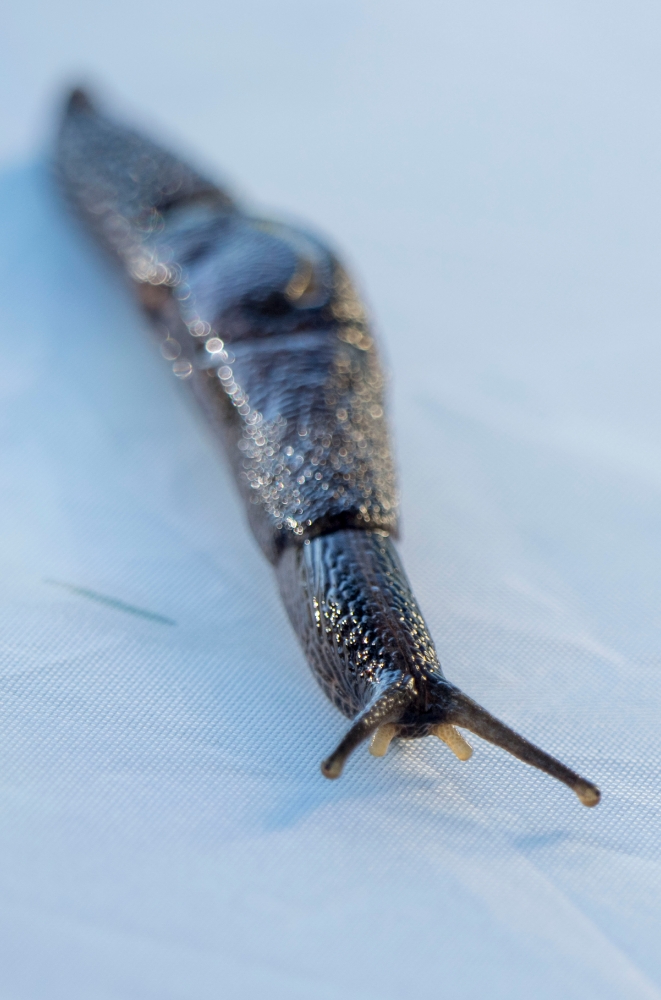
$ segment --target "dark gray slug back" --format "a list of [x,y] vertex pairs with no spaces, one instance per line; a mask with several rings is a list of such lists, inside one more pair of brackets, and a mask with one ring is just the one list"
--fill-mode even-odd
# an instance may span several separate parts
[[149,140],[99,114],[81,91],[73,92],[57,140],[56,165],[59,182],[69,202],[133,280],[175,374],[187,380],[226,448],[254,535],[275,569],[284,604],[314,673],[325,693],[354,724],[321,769],[327,777],[338,777],[349,754],[362,741],[372,736],[372,753],[383,756],[392,738],[440,737],[463,760],[472,752],[454,725],[465,727],[566,783],[587,806],[600,801],[596,787],[506,727],[445,679],[431,638],[393,544],[397,531],[397,492],[384,410],[384,378],[365,310],[349,277],[335,255],[311,233],[248,215],[219,187]]

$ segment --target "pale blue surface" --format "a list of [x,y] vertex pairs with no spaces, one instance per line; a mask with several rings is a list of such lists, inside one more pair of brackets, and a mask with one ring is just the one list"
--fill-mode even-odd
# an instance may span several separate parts
[[[10,4],[0,69],[4,83],[2,150],[6,162],[28,154],[57,81],[86,66],[145,120],[152,116],[251,194],[326,228],[353,259],[379,319],[393,375],[393,419],[403,487],[404,558],[449,676],[484,704],[602,785],[603,804],[585,811],[565,789],[482,743],[464,766],[433,740],[394,750],[383,762],[358,752],[340,783],[324,782],[317,767],[344,724],[313,683],[280,605],[270,571],[249,536],[229,475],[187,397],[152,347],[121,279],[64,215],[41,164],[6,168],[0,180],[0,587],[0,994],[10,1000],[253,1000],[392,1000],[454,996],[475,1000],[635,1000],[661,997],[660,916],[661,417],[659,319],[659,13],[653,4],[281,4],[121,4],[106,8]],[[169,627],[46,583],[49,578],[90,590],[176,621]]]

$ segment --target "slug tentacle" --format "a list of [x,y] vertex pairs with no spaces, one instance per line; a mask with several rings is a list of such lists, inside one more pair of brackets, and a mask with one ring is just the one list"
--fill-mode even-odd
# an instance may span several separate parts
[[369,750],[372,756],[379,757],[385,756],[389,748],[392,741],[397,734],[397,725],[392,723],[387,723],[379,726],[379,727],[371,738]]
[[321,769],[325,777],[335,779],[341,775],[344,765],[349,756],[359,745],[382,727],[384,728],[398,721],[415,696],[409,685],[398,683],[384,692],[359,716],[330,756],[322,762]]
[[466,761],[470,759],[473,753],[473,748],[458,731],[454,725],[447,724],[439,724],[432,729],[432,733],[447,745],[459,760]]
[[442,740],[460,760],[468,760],[474,751],[454,726],[465,728],[569,786],[584,805],[595,806],[601,795],[595,786],[492,716],[445,678],[431,638],[391,539],[380,532],[341,530],[285,550],[276,567],[282,595],[293,625],[324,691],[345,714],[356,719],[335,750],[322,764],[322,773],[329,778],[339,777],[350,754],[372,735],[372,755],[384,756],[393,738],[412,739],[432,735]]
[[57,141],[56,173],[67,199],[132,280],[174,374],[187,381],[226,450],[254,535],[275,570],[286,609],[319,685],[352,725],[321,769],[328,778],[338,778],[349,755],[370,736],[373,756],[384,756],[392,740],[437,736],[463,761],[473,752],[455,726],[466,728],[567,784],[587,806],[600,800],[597,788],[492,717],[445,678],[430,635],[393,544],[398,532],[398,495],[385,415],[384,377],[367,313],[346,271],[334,253],[312,233],[249,215],[222,188],[152,141],[99,113],[83,91],[75,90],[68,101]]
[[459,692],[455,697],[454,706],[449,715],[452,722],[469,730],[484,739],[500,747],[524,762],[539,769],[567,785],[585,806],[592,807],[600,802],[600,792],[597,787],[508,727],[463,693]]

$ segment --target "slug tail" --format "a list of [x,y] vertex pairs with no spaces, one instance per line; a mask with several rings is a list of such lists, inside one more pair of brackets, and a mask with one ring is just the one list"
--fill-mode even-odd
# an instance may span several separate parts
[[537,768],[567,785],[577,796],[583,805],[594,808],[599,802],[602,795],[596,786],[529,741],[501,722],[463,693],[458,692],[455,698],[449,721],[468,730],[505,750],[525,763]]
[[95,109],[93,104],[87,92],[81,87],[75,87],[70,93],[66,102],[65,109],[66,114],[81,112],[93,113]]

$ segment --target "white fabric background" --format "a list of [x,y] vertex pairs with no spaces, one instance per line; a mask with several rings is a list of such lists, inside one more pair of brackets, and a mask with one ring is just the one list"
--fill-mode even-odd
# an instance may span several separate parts
[[[24,0],[4,4],[1,48],[0,323],[1,455],[0,994],[4,1000],[253,1000],[386,1000],[460,996],[469,1000],[641,1000],[661,997],[659,718],[661,652],[660,131],[661,13],[652,2],[316,2],[89,2]],[[584,810],[566,789],[479,741],[471,763],[460,764],[435,740],[395,748],[380,762],[359,751],[339,783],[322,780],[317,766],[345,725],[314,684],[280,606],[270,570],[249,535],[232,483],[205,427],[155,351],[121,278],[68,219],[53,193],[43,157],[59,87],[82,76],[98,83],[120,109],[227,176],[256,201],[313,221],[346,251],[372,304],[393,375],[391,413],[403,487],[404,559],[449,677],[494,712],[600,784],[604,802]],[[171,626],[102,604],[45,580],[87,588],[174,620]]]

